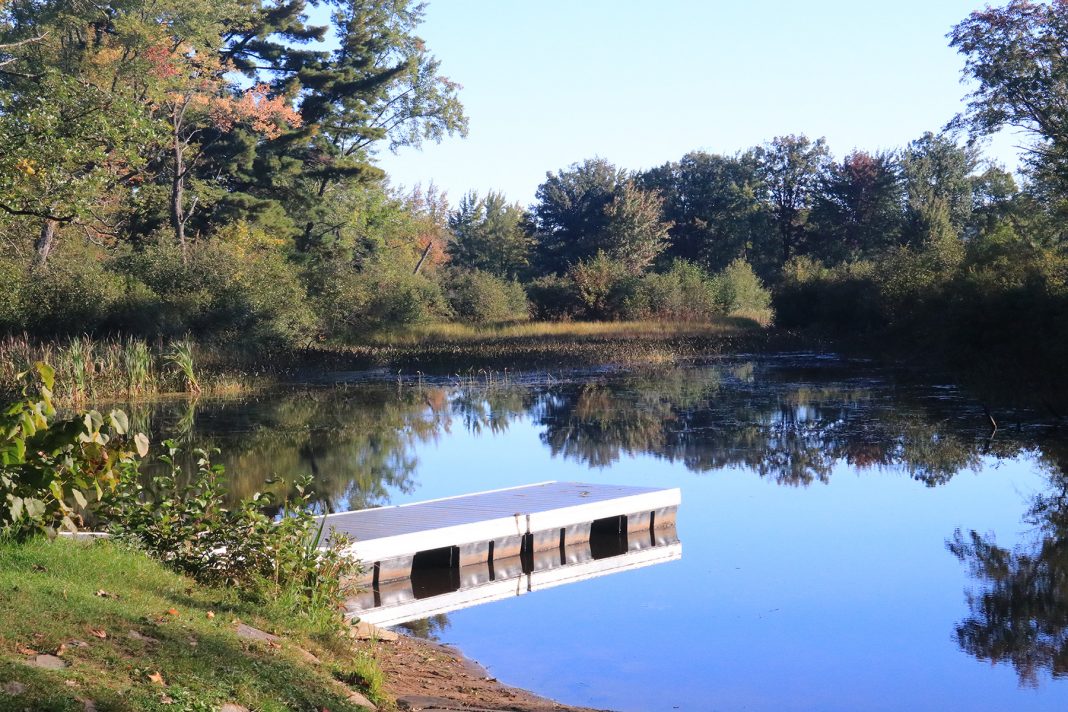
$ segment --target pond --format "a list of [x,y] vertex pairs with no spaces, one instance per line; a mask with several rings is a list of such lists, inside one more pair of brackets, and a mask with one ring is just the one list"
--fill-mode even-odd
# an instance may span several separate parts
[[134,419],[155,438],[172,437],[184,446],[220,447],[235,497],[277,488],[305,472],[314,475],[320,504],[334,511],[415,501],[550,480],[682,488],[676,533],[683,546],[682,559],[469,608],[408,625],[414,631],[455,645],[504,681],[571,704],[619,710],[1017,710],[1064,709],[1068,694],[1068,442],[1053,413],[999,411],[996,434],[982,405],[951,386],[913,381],[865,363],[807,354],[725,359],[700,368],[499,380],[360,380],[340,374],[341,384],[284,388],[255,398],[132,405]]

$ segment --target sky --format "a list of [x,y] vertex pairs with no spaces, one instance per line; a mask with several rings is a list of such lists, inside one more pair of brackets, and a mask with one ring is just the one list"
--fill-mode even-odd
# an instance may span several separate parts
[[[958,22],[987,3],[976,0],[839,0],[726,2],[719,0],[431,0],[419,33],[441,64],[442,73],[463,85],[460,96],[471,122],[469,136],[377,156],[395,186],[435,185],[446,191],[453,205],[469,190],[504,192],[510,200],[529,205],[545,175],[596,155],[633,171],[676,160],[693,150],[732,154],[784,134],[824,135],[839,158],[855,148],[874,150],[899,148],[929,130],[937,131],[963,108],[968,87],[960,83],[964,58],[948,47],[947,33]],[[983,154],[1013,170],[1022,136],[996,136]]]

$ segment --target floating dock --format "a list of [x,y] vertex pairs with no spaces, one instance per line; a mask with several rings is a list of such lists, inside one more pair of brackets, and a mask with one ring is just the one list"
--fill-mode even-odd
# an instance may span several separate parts
[[349,614],[379,625],[389,625],[560,584],[681,558],[681,547],[675,534],[677,508],[681,501],[681,490],[567,482],[547,482],[403,505],[327,515],[327,529],[353,538],[346,554],[363,562],[365,574],[356,582],[367,591],[350,602]]

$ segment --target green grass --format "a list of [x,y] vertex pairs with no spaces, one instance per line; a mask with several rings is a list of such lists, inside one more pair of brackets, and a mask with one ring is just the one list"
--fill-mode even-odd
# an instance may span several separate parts
[[[274,608],[240,601],[228,590],[203,587],[168,571],[145,555],[105,542],[90,544],[39,539],[22,544],[0,543],[0,710],[84,710],[89,699],[98,711],[164,710],[168,712],[213,710],[230,701],[261,712],[328,709],[337,712],[361,709],[347,701],[348,690],[335,671],[352,671],[351,680],[367,680],[364,693],[381,694],[381,677],[367,652],[356,648],[349,638],[290,619]],[[236,619],[283,637],[278,646],[250,641],[235,635]],[[70,666],[61,670],[44,670],[25,665],[32,652],[58,653]],[[309,662],[302,650],[314,654],[321,663]],[[164,684],[152,680],[158,674]]]

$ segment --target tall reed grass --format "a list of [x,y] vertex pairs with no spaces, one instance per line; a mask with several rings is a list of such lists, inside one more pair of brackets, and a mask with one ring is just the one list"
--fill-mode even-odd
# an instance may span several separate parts
[[191,343],[185,340],[172,343],[159,342],[154,344],[132,337],[123,338],[79,336],[62,341],[37,341],[25,336],[0,338],[0,393],[15,393],[19,387],[19,375],[40,361],[52,364],[56,370],[57,391],[54,395],[61,403],[78,404],[97,399],[120,398],[135,398],[168,393],[200,393],[202,388],[194,366]]

